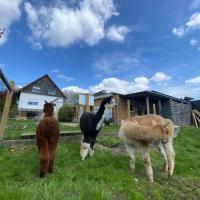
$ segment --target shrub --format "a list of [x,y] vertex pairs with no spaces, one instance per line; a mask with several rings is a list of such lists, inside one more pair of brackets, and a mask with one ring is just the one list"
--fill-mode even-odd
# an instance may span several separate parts
[[58,117],[59,121],[66,122],[72,122],[72,121],[74,117],[74,108],[71,106],[66,104],[64,105],[60,108],[60,109],[58,113]]

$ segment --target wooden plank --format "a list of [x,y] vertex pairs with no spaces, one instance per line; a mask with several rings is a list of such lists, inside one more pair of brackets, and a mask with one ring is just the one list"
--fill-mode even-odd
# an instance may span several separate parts
[[86,112],[90,112],[90,104],[89,99],[90,101],[90,95],[88,94],[86,94]]
[[153,114],[156,114],[156,106],[157,105],[153,104]]
[[130,100],[127,100],[127,117],[128,119],[131,115],[130,114]]
[[158,100],[158,114],[161,115],[161,108],[162,110],[161,105],[161,100]]
[[3,112],[0,126],[0,140],[3,140],[3,136],[7,122],[8,118],[9,111],[11,103],[13,92],[14,87],[14,83],[15,82],[11,81],[10,82],[11,91],[7,91],[7,94],[5,103]]
[[192,110],[193,121],[194,119],[195,125],[198,129],[198,125],[195,115],[195,114]]
[[12,89],[4,75],[1,69],[0,70],[0,77],[6,86],[9,91],[13,90]]
[[194,111],[196,115],[200,117],[200,113],[195,109],[196,110],[192,110]]
[[146,97],[146,108],[147,114],[150,114],[150,110],[149,101],[149,97]]

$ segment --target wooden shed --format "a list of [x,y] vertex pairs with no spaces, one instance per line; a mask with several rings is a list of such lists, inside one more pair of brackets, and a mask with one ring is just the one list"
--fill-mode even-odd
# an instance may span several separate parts
[[106,97],[111,96],[115,99],[116,105],[113,109],[113,123],[120,126],[121,121],[131,116],[150,114],[157,114],[170,119],[174,122],[175,125],[186,126],[191,124],[191,104],[185,101],[156,91],[145,91],[124,95],[116,93],[107,93],[104,91],[95,94],[95,107],[101,104],[102,99]]
[[150,90],[152,91],[145,91],[131,94],[125,95],[127,99],[127,104],[130,104],[129,114],[127,115],[131,116],[149,114],[158,114],[164,117],[164,118],[168,118],[172,120],[173,121],[175,125],[182,126],[186,126],[191,124],[191,104],[188,102],[175,97],[171,96],[155,91]]

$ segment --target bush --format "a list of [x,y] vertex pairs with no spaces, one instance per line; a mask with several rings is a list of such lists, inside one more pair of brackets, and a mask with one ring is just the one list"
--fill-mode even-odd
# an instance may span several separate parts
[[60,108],[60,109],[58,113],[58,117],[59,121],[66,122],[72,122],[72,121],[74,117],[74,109],[73,107],[66,104],[64,105]]

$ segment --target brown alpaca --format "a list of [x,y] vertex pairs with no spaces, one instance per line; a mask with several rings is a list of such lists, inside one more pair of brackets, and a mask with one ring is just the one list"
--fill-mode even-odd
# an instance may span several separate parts
[[53,103],[49,103],[45,101],[44,108],[43,107],[44,117],[37,127],[36,132],[36,138],[40,159],[40,178],[44,177],[46,173],[47,172],[53,173],[53,167],[56,149],[60,131],[59,130],[59,124],[57,120],[53,117],[54,108],[53,107]]

